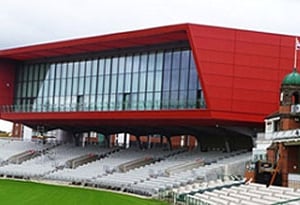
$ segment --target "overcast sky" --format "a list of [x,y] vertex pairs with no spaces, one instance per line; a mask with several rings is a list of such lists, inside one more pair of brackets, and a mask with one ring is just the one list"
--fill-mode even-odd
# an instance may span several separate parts
[[[13,47],[86,36],[99,35],[171,24],[184,23],[188,22],[193,23],[245,29],[295,35],[300,36],[300,0],[2,0],[0,6],[0,50]],[[10,129],[10,127],[0,122],[0,130],[6,129]]]
[[194,23],[246,29],[296,35],[300,34],[300,0],[106,0],[15,0],[2,0],[0,7],[0,49],[38,43],[85,36],[98,35],[130,30],[173,24],[189,22]]

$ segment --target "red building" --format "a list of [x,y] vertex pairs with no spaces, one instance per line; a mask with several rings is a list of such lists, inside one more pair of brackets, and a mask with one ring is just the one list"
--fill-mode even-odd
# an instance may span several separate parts
[[[172,136],[187,135],[195,136],[202,147],[215,146],[229,146],[233,149],[243,143],[247,147],[252,146],[252,138],[263,125],[264,116],[277,109],[280,83],[284,76],[291,71],[293,63],[295,40],[293,36],[191,24],[181,24],[113,34],[56,42],[4,50],[0,51],[0,92],[1,119],[24,124],[36,129],[41,126],[46,130],[60,128],[74,134],[89,131],[95,131],[106,135],[124,132],[139,136],[159,134],[168,138]],[[242,143],[235,143],[243,138]]]

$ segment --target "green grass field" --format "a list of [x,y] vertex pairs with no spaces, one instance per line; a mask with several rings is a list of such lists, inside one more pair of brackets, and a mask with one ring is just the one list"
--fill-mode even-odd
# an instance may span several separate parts
[[127,195],[104,191],[95,190],[80,188],[51,185],[31,182],[30,182],[0,179],[0,204],[3,205],[59,205],[67,205],[118,205],[166,205],[167,203],[155,200],[149,199],[150,200]]

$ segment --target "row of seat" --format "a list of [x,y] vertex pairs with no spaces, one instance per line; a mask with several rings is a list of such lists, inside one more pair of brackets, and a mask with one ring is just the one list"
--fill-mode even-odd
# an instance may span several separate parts
[[[111,175],[103,176],[96,178],[95,183],[98,186],[106,188],[119,189],[134,193],[144,193],[144,195],[157,195],[161,192],[184,185],[190,184],[196,181],[203,180],[217,179],[220,176],[224,174],[224,163],[216,163],[208,164],[204,166],[195,168],[170,175],[169,175],[164,172],[175,165],[177,160],[171,160],[174,158],[181,158],[180,154],[176,156],[162,160],[151,165],[146,166],[129,172],[125,174],[121,173],[115,173]],[[237,156],[230,156],[229,158],[221,158],[220,162],[225,159],[228,160],[230,158],[237,163],[244,162],[244,163],[250,159],[251,155],[249,153],[246,153],[237,155],[240,160],[237,160]],[[210,159],[210,158],[206,156],[212,156],[217,157],[216,153],[198,153],[197,157],[201,156]],[[219,153],[219,157],[225,154],[223,153]],[[177,163],[180,162],[181,164],[181,160],[177,161]]]
[[54,145],[48,144],[42,144],[30,141],[14,140],[4,139],[0,139],[0,162],[8,160],[11,157],[20,153],[31,150],[38,151],[36,152],[41,151],[47,149],[53,146]]
[[60,168],[64,167],[67,161],[80,156],[86,155],[92,151],[94,155],[95,154],[100,156],[114,151],[113,149],[105,148],[100,148],[96,146],[80,147],[76,147],[71,144],[62,144],[62,145],[54,147],[51,149],[46,149],[39,151],[40,155],[36,157],[17,165],[11,164],[7,164],[4,166],[0,167],[0,175],[6,176],[19,177],[29,178],[36,177],[43,177],[56,171]]
[[289,201],[289,204],[300,204],[300,189],[295,189],[291,188],[274,186],[266,187],[265,185],[253,183],[249,184],[244,184],[237,186],[227,187],[219,189],[215,189],[201,193],[197,193],[193,195],[188,195],[187,197],[186,204],[191,204],[196,205],[205,204],[212,205],[216,204],[221,205],[233,205],[237,204],[246,205],[254,205],[267,204],[284,203]]
[[[108,174],[112,174],[119,171],[119,166],[124,163],[133,161],[139,158],[153,156],[151,157],[157,159],[164,158],[168,156],[172,156],[183,152],[179,150],[175,151],[164,151],[160,149],[146,150],[142,151],[134,148],[132,149],[121,150],[118,152],[116,152],[106,156],[107,157],[101,159],[76,168],[77,169],[68,169],[66,168],[49,174],[44,177],[50,179],[56,180],[71,181],[79,182],[83,183],[85,180],[89,181],[98,177],[99,178],[107,176]],[[149,165],[145,165],[144,167],[153,166],[154,164]],[[125,176],[129,173],[124,173]],[[133,170],[129,170],[130,173]],[[139,168],[133,169],[138,170]],[[133,174],[136,175],[138,174]]]
[[[114,153],[112,149],[90,145],[85,147],[76,147],[71,144],[64,144],[50,149],[45,149],[41,151],[42,155],[18,165],[9,164],[5,166],[0,167],[0,175],[11,176],[18,176],[28,178],[36,177],[49,180],[56,180],[84,184],[88,184],[92,186],[122,190],[128,192],[146,195],[157,195],[161,192],[205,180],[214,180],[225,173],[234,173],[238,170],[243,170],[245,162],[250,159],[251,154],[243,151],[238,151],[230,153],[225,153],[221,151],[202,152],[198,150],[187,152],[184,150],[163,150],[159,148],[144,150],[136,148],[125,149]],[[87,154],[95,154],[103,157],[98,160],[79,166],[74,169],[66,168],[65,164],[68,160],[80,157]],[[120,172],[119,168],[121,164],[133,162],[142,158],[149,158],[153,159],[153,163],[141,164],[141,166],[130,169],[126,169],[125,172]],[[200,160],[201,164],[194,166]]]
[[[118,172],[117,168],[119,163],[122,163],[129,159],[134,160],[138,157],[143,156],[143,151],[128,149],[112,154],[105,158],[74,169],[63,169],[45,176],[46,178],[56,180],[71,181],[75,183],[85,183],[97,187],[107,188],[121,190],[138,194],[149,195],[156,195],[161,191],[191,183],[200,179],[215,179],[224,173],[224,165],[215,163],[209,164],[213,162],[232,159],[232,161],[238,161],[237,157],[242,158],[246,161],[250,159],[250,154],[248,153],[241,154],[240,152],[234,153],[212,152],[202,152],[195,150],[190,155],[185,152],[179,152],[173,155],[168,152],[145,151],[145,156],[149,152],[159,159],[154,163],[130,170],[124,173]],[[206,166],[194,168],[190,170],[184,170],[171,176],[166,174],[165,170],[175,166],[184,161],[199,160],[199,158],[204,159],[208,162]],[[114,167],[114,171],[108,171],[112,167]],[[158,156],[163,155],[168,157]],[[110,164],[109,166],[105,164]]]

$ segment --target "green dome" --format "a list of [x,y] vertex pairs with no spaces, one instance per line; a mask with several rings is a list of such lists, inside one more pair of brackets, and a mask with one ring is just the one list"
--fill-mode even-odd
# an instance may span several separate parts
[[291,74],[286,75],[282,82],[282,85],[300,85],[300,75],[297,71],[295,67],[293,70],[293,72],[289,73]]

